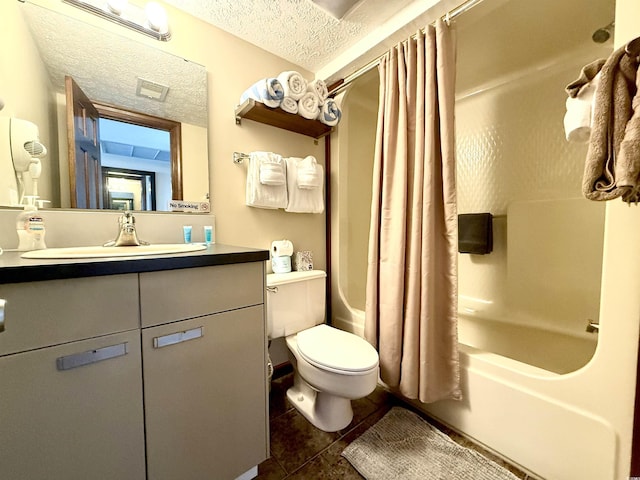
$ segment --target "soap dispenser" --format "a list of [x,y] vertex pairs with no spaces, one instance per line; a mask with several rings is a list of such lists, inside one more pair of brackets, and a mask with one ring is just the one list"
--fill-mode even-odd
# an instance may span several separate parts
[[24,211],[18,214],[16,221],[16,228],[19,241],[17,251],[23,251],[45,249],[46,247],[44,239],[45,235],[45,229],[44,220],[38,212],[34,202],[34,198],[26,197],[27,203],[24,207]]

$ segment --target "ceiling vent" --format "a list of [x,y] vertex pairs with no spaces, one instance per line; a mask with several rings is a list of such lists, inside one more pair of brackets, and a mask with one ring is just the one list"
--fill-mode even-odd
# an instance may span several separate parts
[[136,95],[142,97],[164,102],[170,87],[148,80],[138,78],[137,80]]

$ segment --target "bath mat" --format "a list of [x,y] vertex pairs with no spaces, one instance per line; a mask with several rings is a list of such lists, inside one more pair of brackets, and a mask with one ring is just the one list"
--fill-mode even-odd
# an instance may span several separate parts
[[473,450],[460,446],[443,433],[430,425],[418,415],[402,407],[393,407],[386,415],[345,449],[342,454],[362,476],[369,480],[518,480],[517,476]]

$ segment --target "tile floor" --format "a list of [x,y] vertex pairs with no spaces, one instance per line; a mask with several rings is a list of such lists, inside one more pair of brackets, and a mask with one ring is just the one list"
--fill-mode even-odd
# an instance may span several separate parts
[[[286,390],[293,384],[293,373],[286,373],[272,381],[270,399],[270,423],[271,457],[259,465],[258,480],[312,480],[321,479],[360,480],[364,478],[340,455],[345,447],[385,415],[392,406],[399,405],[411,408],[380,387],[367,397],[353,402],[354,419],[350,425],[343,430],[332,433],[323,432],[315,428],[299,413],[291,406],[286,397]],[[526,474],[478,447],[462,437],[438,425],[456,441],[469,448],[474,448],[511,471],[519,478],[525,480],[529,478]]]

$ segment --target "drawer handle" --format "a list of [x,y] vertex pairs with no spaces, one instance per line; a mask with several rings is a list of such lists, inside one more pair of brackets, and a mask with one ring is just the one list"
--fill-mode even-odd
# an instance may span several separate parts
[[160,348],[171,345],[195,339],[199,338],[203,336],[203,327],[199,327],[190,330],[178,332],[170,334],[163,336],[153,338],[153,348]]
[[128,354],[127,342],[124,343],[105,347],[97,349],[61,357],[56,359],[57,369],[61,371],[68,370],[105,360],[122,356]]
[[0,299],[0,333],[5,331],[5,312],[6,300],[2,299]]

